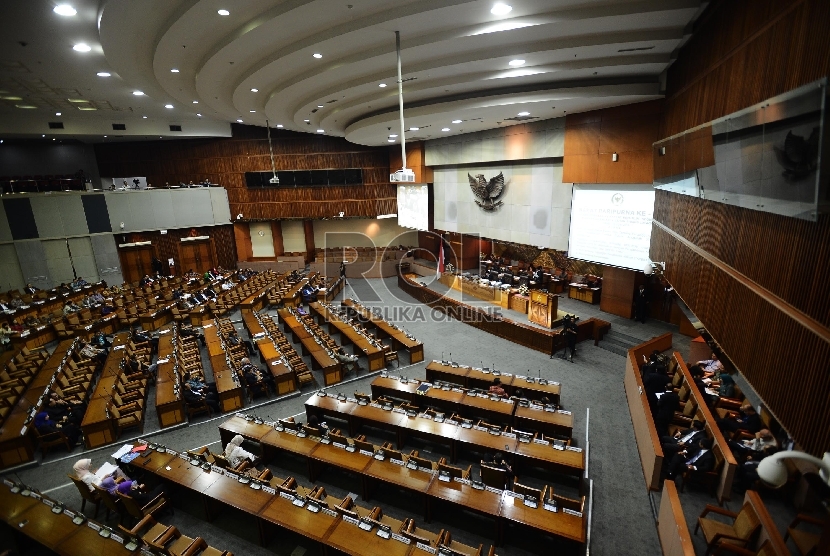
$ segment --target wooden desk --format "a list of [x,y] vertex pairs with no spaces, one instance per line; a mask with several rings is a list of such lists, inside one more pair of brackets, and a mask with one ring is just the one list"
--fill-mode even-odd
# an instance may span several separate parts
[[159,339],[157,362],[167,359],[167,363],[157,363],[156,390],[156,398],[155,405],[160,427],[162,428],[185,422],[185,408],[183,399],[175,393],[176,380],[172,355],[174,350],[172,335],[169,328],[167,332],[163,331]]
[[108,355],[99,379],[88,403],[81,426],[85,446],[88,450],[114,442],[118,437],[117,419],[107,414],[107,406],[113,401],[111,397],[121,373],[120,365],[126,354],[126,345],[129,341],[129,334],[124,332],[117,335],[113,340],[111,349]]
[[139,315],[139,320],[143,330],[148,331],[153,331],[162,327],[173,320],[173,315],[171,309],[177,302],[170,302],[168,305],[160,307],[156,310],[152,312],[143,313]]
[[541,432],[547,435],[564,435],[568,437],[572,437],[573,423],[573,414],[570,412],[555,411],[555,412],[533,407],[524,407],[518,406],[515,412],[515,425],[518,430],[533,430]]
[[277,395],[281,395],[289,393],[297,389],[294,373],[282,362],[282,355],[276,348],[273,342],[269,337],[259,339],[256,343],[258,349],[259,349],[262,361],[274,378]]
[[391,340],[396,351],[405,350],[410,354],[410,364],[419,362],[424,360],[423,343],[415,339],[409,337],[400,329],[383,319],[375,315],[370,311],[354,300],[350,299],[345,299],[341,305],[347,307],[349,311],[353,312],[361,317],[376,328],[378,337],[383,338],[387,337]]
[[573,284],[569,284],[568,289],[568,294],[569,298],[578,300],[593,304],[600,303],[601,288],[590,288],[586,286],[577,285]]
[[555,513],[545,510],[541,501],[539,501],[538,508],[534,508],[524,505],[523,500],[507,495],[503,495],[500,510],[501,519],[500,523],[499,540],[503,540],[504,525],[509,523],[524,526],[560,538],[570,539],[579,543],[585,543],[587,538],[587,511],[580,517],[563,512],[561,508]]
[[331,336],[334,330],[339,333],[341,345],[345,346],[350,344],[354,346],[353,352],[355,353],[359,350],[367,357],[369,366],[369,371],[376,371],[386,368],[385,358],[383,350],[370,343],[367,339],[350,325],[344,322],[335,314],[329,311],[327,307],[315,302],[309,305],[312,314],[321,325],[325,323],[328,324],[328,331]]
[[324,385],[327,386],[342,381],[342,368],[340,362],[330,357],[325,350],[304,327],[297,318],[286,309],[279,309],[278,314],[280,319],[283,323],[285,332],[291,331],[293,341],[298,342],[302,344],[302,355],[311,355],[312,361],[312,368],[322,370],[324,377]]
[[[427,554],[415,549],[415,543],[408,545],[392,539],[384,539],[376,535],[377,527],[369,531],[365,531],[352,524],[340,519],[335,524],[327,536],[326,544],[347,554],[366,554],[390,556],[405,556],[409,554]],[[397,528],[391,530],[397,533]]]
[[228,367],[224,352],[219,339],[216,327],[209,323],[203,328],[209,354],[209,360],[213,373],[220,405],[222,412],[234,411],[244,406],[242,384],[235,375],[234,371]]

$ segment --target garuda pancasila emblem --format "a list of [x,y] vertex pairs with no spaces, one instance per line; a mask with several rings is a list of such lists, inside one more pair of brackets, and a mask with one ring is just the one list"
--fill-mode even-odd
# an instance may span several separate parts
[[500,206],[503,205],[503,201],[497,199],[502,195],[505,187],[505,183],[503,173],[501,172],[487,182],[483,174],[478,174],[474,179],[468,172],[468,177],[472,191],[482,201],[476,200],[477,205],[486,211],[493,211]]

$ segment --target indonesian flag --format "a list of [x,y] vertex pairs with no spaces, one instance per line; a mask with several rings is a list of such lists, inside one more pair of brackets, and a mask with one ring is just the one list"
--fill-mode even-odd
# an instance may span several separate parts
[[444,258],[443,239],[441,236],[439,247],[439,255],[438,259],[437,268],[436,278],[440,278],[445,269]]

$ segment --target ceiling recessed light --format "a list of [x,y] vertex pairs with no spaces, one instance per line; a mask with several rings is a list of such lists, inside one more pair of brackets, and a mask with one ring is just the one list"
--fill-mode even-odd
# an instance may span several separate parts
[[45,138],[45,134],[43,134],[42,137]]
[[235,120],[239,123],[243,123],[243,121],[244,120],[240,119]]
[[54,141],[57,139],[53,138],[51,139]]
[[322,58],[322,54],[320,53],[314,53],[313,56],[314,58],[318,59]]
[[18,101],[22,100],[22,97],[16,96],[2,96],[4,97],[0,97],[0,99],[5,100],[14,101]]
[[283,128],[283,125],[281,124],[277,124],[277,126],[275,127],[279,128]]
[[380,83],[379,86],[380,88],[384,88],[387,87],[387,84],[383,83]]
[[37,106],[26,104],[19,104],[14,106],[18,107],[16,108],[25,109],[35,109],[38,107]]
[[231,13],[228,10],[224,9],[220,9],[217,13],[222,16],[227,16]]
[[112,75],[108,72],[99,72],[98,71],[97,76],[102,77],[109,77]]
[[95,111],[98,109],[92,106],[78,106],[78,109],[82,111]]
[[396,134],[391,134],[387,137],[392,138],[396,138],[399,136]]
[[171,73],[179,73],[179,70],[175,68],[170,69]]
[[62,113],[60,112],[56,112],[55,115],[57,116],[61,116]]
[[199,113],[195,114],[199,117],[202,117],[202,114]]
[[136,96],[142,96],[145,94],[141,91],[136,90],[131,93]]
[[325,132],[324,129],[317,129],[317,133],[323,133]]
[[105,135],[102,137],[106,138],[109,136]]
[[253,110],[248,111],[251,113],[255,113],[257,111]]
[[251,89],[250,90],[250,91],[255,93],[259,91],[258,90],[257,88],[253,88]]
[[409,131],[417,131],[421,128],[417,127],[411,127],[410,126]]
[[52,10],[57,14],[63,16],[72,16],[76,15],[77,11],[69,4],[59,4]]
[[453,124],[457,124],[462,123],[462,120],[458,119],[452,121]]
[[195,100],[191,102],[194,104],[198,104],[200,102],[197,100]]
[[524,65],[526,63],[525,60],[521,59],[516,59],[509,61],[508,65],[512,67],[516,67]]
[[175,107],[171,104],[167,104],[166,103],[165,108],[170,109],[174,108]]
[[304,119],[304,122],[308,123],[311,121],[308,119]]
[[78,43],[73,46],[73,50],[80,52],[88,52],[92,49],[91,48],[90,46],[84,43]]
[[512,11],[512,7],[509,5],[500,2],[495,4],[491,10],[491,13],[495,15],[505,15],[511,11]]
[[444,132],[446,132],[450,131],[450,128],[446,127],[444,128],[442,128],[443,133]]
[[397,142],[393,139],[388,139],[387,141],[390,143],[394,143]]
[[318,110],[320,108],[324,108],[324,105],[317,105]]
[[522,117],[525,116],[529,116],[530,114],[529,112],[525,111],[518,113],[518,116]]

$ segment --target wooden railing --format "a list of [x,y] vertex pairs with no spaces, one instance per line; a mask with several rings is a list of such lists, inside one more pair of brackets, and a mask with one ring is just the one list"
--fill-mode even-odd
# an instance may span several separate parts
[[657,530],[664,556],[695,556],[694,547],[675,484],[671,481],[665,481],[662,492],[658,517]]

